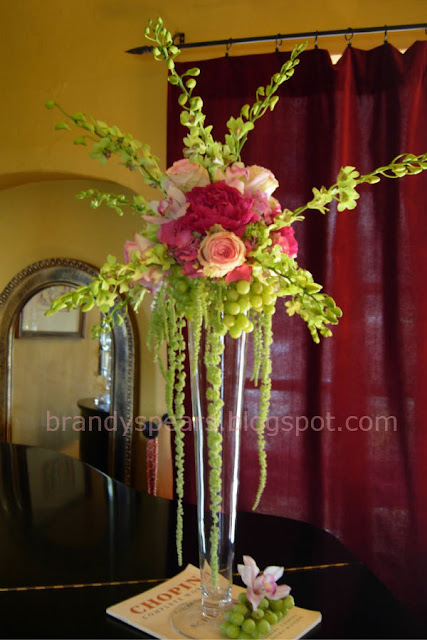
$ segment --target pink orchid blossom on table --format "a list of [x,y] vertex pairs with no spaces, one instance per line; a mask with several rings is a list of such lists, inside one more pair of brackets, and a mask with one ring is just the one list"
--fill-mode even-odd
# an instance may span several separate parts
[[287,585],[277,585],[277,581],[281,578],[284,572],[284,568],[276,566],[268,566],[262,574],[256,563],[252,557],[248,556],[243,556],[243,564],[238,564],[238,571],[243,581],[247,587],[247,597],[255,612],[260,603],[265,597],[271,600],[276,600],[281,599],[289,595],[291,588]]

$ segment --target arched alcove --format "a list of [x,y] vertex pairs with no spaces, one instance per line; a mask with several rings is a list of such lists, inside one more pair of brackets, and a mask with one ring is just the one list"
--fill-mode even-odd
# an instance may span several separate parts
[[[60,284],[75,287],[88,284],[98,271],[93,266],[78,260],[66,258],[49,258],[32,264],[20,271],[8,284],[0,296],[0,440],[13,441],[12,395],[13,391],[13,349],[19,316],[25,304],[36,294],[45,288]],[[107,460],[107,473],[112,476],[128,484],[131,482],[132,460],[132,428],[124,428],[123,423],[132,427],[136,402],[138,351],[136,333],[132,316],[128,315],[122,325],[113,330],[113,348],[114,352],[112,397],[109,414],[116,417],[114,428],[108,431]],[[76,375],[82,375],[82,372],[76,371]],[[33,384],[37,384],[36,376]]]

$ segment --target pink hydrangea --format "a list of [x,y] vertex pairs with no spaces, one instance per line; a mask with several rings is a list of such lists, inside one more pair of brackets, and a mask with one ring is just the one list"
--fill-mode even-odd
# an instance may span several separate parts
[[182,272],[190,277],[195,277],[203,274],[199,268],[198,258],[198,254],[200,242],[200,238],[194,236],[191,241],[187,245],[175,248],[174,255],[178,263],[182,265]]
[[251,281],[252,273],[252,267],[246,263],[242,265],[235,268],[226,275],[226,282],[229,283],[236,281],[242,280]]
[[167,244],[169,248],[184,247],[191,243],[193,237],[189,228],[185,223],[183,218],[179,218],[161,225],[158,230],[157,235],[160,242]]
[[296,257],[298,250],[298,245],[297,241],[294,236],[294,229],[290,226],[285,226],[271,234],[273,244],[278,244],[281,246],[282,252],[287,254],[292,258]]

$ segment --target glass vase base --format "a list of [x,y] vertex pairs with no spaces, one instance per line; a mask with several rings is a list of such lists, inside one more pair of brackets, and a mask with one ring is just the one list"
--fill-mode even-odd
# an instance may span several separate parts
[[208,640],[221,638],[220,626],[224,620],[230,605],[223,609],[216,609],[217,616],[212,616],[204,615],[202,608],[201,599],[199,598],[176,608],[170,617],[170,623],[173,628],[184,637],[194,639],[199,638]]

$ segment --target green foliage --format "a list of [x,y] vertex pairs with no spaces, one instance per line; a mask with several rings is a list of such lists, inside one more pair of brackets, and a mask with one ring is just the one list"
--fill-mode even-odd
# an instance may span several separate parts
[[115,326],[121,325],[128,306],[132,306],[137,311],[146,293],[147,289],[138,282],[147,268],[135,254],[129,264],[123,265],[117,262],[115,257],[109,256],[106,264],[100,269],[100,273],[89,285],[81,286],[55,300],[45,315],[51,315],[62,309],[76,309],[81,308],[84,312],[89,311],[96,306],[104,314],[103,327],[99,325],[93,328],[93,337],[99,337],[103,330],[110,330]]
[[181,76],[176,71],[175,60],[180,51],[173,43],[171,34],[165,28],[162,20],[158,18],[157,22],[150,21],[145,33],[147,39],[154,43],[153,53],[156,60],[162,60],[167,63],[168,73],[168,81],[181,91],[177,101],[182,108],[180,122],[190,130],[184,139],[185,149],[184,154],[190,161],[199,163],[209,171],[212,178],[217,168],[223,168],[241,159],[241,151],[250,131],[254,129],[254,123],[268,111],[272,111],[277,103],[279,97],[275,94],[280,85],[291,77],[296,66],[299,62],[298,57],[306,47],[306,43],[295,46],[290,58],[274,76],[266,87],[259,87],[256,92],[256,98],[253,105],[245,104],[242,108],[239,117],[231,117],[227,123],[228,133],[223,144],[214,140],[212,134],[212,126],[206,126],[202,98],[194,94],[197,84],[196,78],[201,71],[197,68],[190,69]]
[[[361,175],[353,166],[342,167],[337,177],[337,182],[328,188],[323,186],[319,189],[313,188],[313,199],[305,205],[298,208],[293,212],[288,212],[288,224],[305,218],[300,214],[309,209],[315,209],[324,214],[328,212],[330,202],[337,201],[337,211],[351,210],[356,208],[359,195],[356,189],[361,184],[374,184],[380,181],[381,177],[388,178],[398,178],[408,175],[415,175],[427,169],[427,153],[419,155],[409,154],[400,154],[387,165],[380,167],[365,175]],[[275,221],[281,220],[279,216]]]
[[116,125],[110,126],[104,122],[82,113],[68,114],[59,104],[51,100],[44,105],[49,109],[57,108],[67,120],[55,124],[55,129],[59,130],[63,129],[70,130],[73,126],[84,130],[86,133],[75,138],[74,144],[92,147],[89,153],[90,158],[97,159],[103,166],[112,155],[118,157],[121,164],[131,171],[139,170],[147,184],[153,187],[162,189],[164,176],[159,167],[158,160],[151,152],[150,147],[134,139],[130,133],[122,133]]
[[255,101],[252,106],[246,104],[241,108],[240,117],[236,119],[231,117],[227,124],[230,134],[226,137],[226,142],[230,150],[230,154],[226,158],[230,161],[240,160],[242,147],[246,141],[249,131],[254,130],[255,122],[265,114],[267,110],[273,111],[280,97],[275,94],[280,86],[293,76],[295,68],[299,63],[298,57],[305,49],[308,43],[303,43],[295,46],[288,61],[282,67],[279,72],[273,75],[269,84],[265,87],[258,87]]
[[114,210],[119,216],[123,216],[124,212],[123,208],[126,207],[130,209],[132,213],[141,215],[143,214],[152,215],[153,212],[145,198],[140,195],[133,196],[133,200],[129,200],[124,194],[114,194],[101,192],[97,189],[90,189],[86,191],[83,191],[75,196],[79,199],[91,199],[90,205],[92,209],[97,209],[103,205]]

